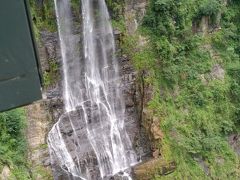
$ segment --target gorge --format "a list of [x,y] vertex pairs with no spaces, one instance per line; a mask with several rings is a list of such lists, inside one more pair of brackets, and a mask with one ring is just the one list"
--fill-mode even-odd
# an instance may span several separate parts
[[75,180],[85,179],[96,180],[157,180],[176,179],[211,180],[240,179],[240,133],[239,128],[240,118],[240,21],[240,0],[81,0],[29,0],[33,23],[44,80],[43,99],[26,107],[6,112],[0,114],[0,179],[7,180]]

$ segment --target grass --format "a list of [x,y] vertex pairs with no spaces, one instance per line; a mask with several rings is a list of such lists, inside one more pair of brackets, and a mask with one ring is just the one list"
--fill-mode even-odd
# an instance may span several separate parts
[[12,177],[16,178],[20,180],[25,180],[29,178],[28,166],[27,159],[27,145],[25,136],[24,132],[26,127],[26,117],[24,109],[20,108],[20,109],[13,110],[5,112],[0,114],[0,126],[1,130],[0,135],[0,171],[4,166],[8,166],[11,169]]

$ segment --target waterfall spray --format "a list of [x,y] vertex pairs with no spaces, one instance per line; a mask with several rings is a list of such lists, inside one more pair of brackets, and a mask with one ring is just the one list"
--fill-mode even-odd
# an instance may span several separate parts
[[49,132],[48,141],[52,163],[57,163],[65,171],[71,175],[83,179],[95,180],[91,173],[94,170],[99,172],[101,179],[112,176],[117,173],[124,170],[137,163],[137,159],[124,125],[125,111],[125,105],[121,91],[119,71],[117,58],[115,56],[115,46],[114,37],[109,15],[106,4],[104,0],[81,0],[82,6],[83,30],[83,54],[82,59],[79,45],[79,38],[74,34],[73,27],[73,19],[70,0],[55,0],[57,18],[61,49],[63,69],[63,92],[65,112]]

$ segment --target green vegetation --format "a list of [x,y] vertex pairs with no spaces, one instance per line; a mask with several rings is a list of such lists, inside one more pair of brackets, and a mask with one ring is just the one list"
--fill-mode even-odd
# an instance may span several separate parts
[[81,5],[79,0],[71,0],[71,5],[73,10],[73,14],[74,14],[79,17],[80,17],[80,9]]
[[54,60],[49,60],[49,71],[45,71],[43,75],[44,81],[44,87],[48,87],[52,85],[58,81],[59,79],[59,68],[57,62]]
[[[30,11],[32,16],[33,22],[33,26],[36,39],[38,44],[41,44],[40,37],[40,32],[46,30],[52,32],[56,32],[57,30],[56,18],[55,13],[54,1],[43,1],[41,5],[41,1],[31,0],[29,0],[30,6]],[[57,63],[55,59],[50,59],[48,60],[49,66],[49,70],[44,71],[43,74],[44,83],[44,87],[49,87],[55,83],[59,80],[59,68]],[[79,12],[78,9],[79,5],[79,1],[73,0],[71,0],[72,6],[75,13]]]
[[32,16],[34,29],[35,31],[36,38],[39,39],[39,33],[40,31],[45,29],[51,31],[49,32],[53,32],[57,31],[56,17],[55,14],[54,6],[54,2],[53,0],[49,0],[43,3],[44,4],[39,3],[38,4],[36,0],[29,0],[30,6],[31,7],[30,11]]
[[32,178],[33,180],[41,178],[41,180],[53,180],[53,176],[51,171],[48,170],[44,167],[40,165],[38,166],[37,166],[30,170],[32,170]]
[[106,0],[106,2],[107,4],[111,15],[114,20],[118,20],[122,18],[123,13],[124,9],[124,2],[125,4],[124,0]]
[[26,126],[26,120],[25,113],[23,109],[15,109],[17,110],[13,110],[6,112],[0,114],[0,130],[1,128],[0,135],[0,171],[1,173],[3,166],[7,166],[11,169],[12,179],[26,180],[29,179],[28,167],[27,160],[27,156],[26,152],[27,148],[26,144],[24,131]]
[[[162,157],[170,161],[175,161],[177,165],[177,169],[173,173],[166,176],[156,176],[154,179],[239,179],[239,158],[230,146],[228,142],[228,136],[239,131],[240,109],[240,24],[240,4],[237,0],[229,2],[226,8],[221,0],[191,0],[187,1],[181,0],[177,1],[173,0],[150,0],[147,12],[143,21],[142,28],[133,36],[125,35],[123,44],[124,52],[130,56],[137,70],[142,74],[146,84],[150,84],[154,90],[154,96],[147,106],[154,111],[154,116],[158,116],[161,122],[161,128],[164,133],[164,139],[158,144]],[[192,27],[194,23],[198,24],[205,15],[211,20],[206,26],[214,30],[205,35],[193,33]],[[139,35],[144,35],[147,39],[144,47],[139,47]],[[223,78],[219,77],[215,73],[213,68],[217,66],[222,73]],[[221,25],[221,29],[219,29],[219,18],[222,12]]]

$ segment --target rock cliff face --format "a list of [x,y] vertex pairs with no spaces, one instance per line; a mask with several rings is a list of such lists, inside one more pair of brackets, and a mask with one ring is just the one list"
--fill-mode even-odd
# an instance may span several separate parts
[[[31,105],[26,108],[28,120],[27,129],[28,151],[28,156],[31,167],[31,169],[33,176],[37,179],[44,179],[51,177],[50,161],[49,157],[48,150],[46,143],[46,135],[48,131],[50,126],[50,122],[51,118],[46,105],[47,105],[48,102],[43,100],[43,101],[35,103]],[[41,171],[45,171],[44,175],[43,173],[42,175]]]
[[[37,102],[33,104],[26,107],[27,117],[28,119],[26,137],[27,135],[28,147],[28,157],[32,176],[36,179],[42,180],[46,180],[53,179],[47,142],[47,136],[50,129],[53,124],[59,117],[62,112],[63,105],[62,103],[60,82],[56,81],[50,86],[46,87],[43,91],[43,100]],[[60,63],[60,50],[59,46],[57,33],[55,32],[41,31],[40,41],[38,43],[38,49],[42,70],[45,73],[50,71],[51,65],[50,65],[53,61],[59,63]]]
[[[38,179],[44,180],[51,179],[50,163],[50,159],[47,146],[47,135],[52,126],[58,119],[63,112],[63,108],[61,84],[61,78],[53,82],[45,88],[43,93],[44,99],[34,104],[27,107],[28,123],[28,129],[27,134],[29,145],[29,158],[33,175]],[[142,115],[142,94],[139,90],[139,80],[137,72],[136,73],[129,58],[123,54],[119,56],[120,72],[122,80],[122,85],[121,85],[126,105],[126,128],[132,141],[134,147],[139,157],[143,159],[151,155],[151,147],[147,133],[141,122]],[[51,72],[52,64],[56,64],[58,68],[57,74],[61,77],[61,61],[59,42],[57,32],[49,32],[46,30],[40,32],[39,53],[43,72],[47,73]],[[128,29],[129,34],[133,34],[136,30],[139,23],[144,16],[146,4],[146,0],[130,0],[126,2],[125,10],[126,26]],[[55,179],[71,179],[56,163],[53,168],[53,175]]]
[[134,34],[136,31],[144,16],[146,11],[147,1],[148,0],[127,0],[125,4],[125,10],[124,14],[125,18],[126,26],[127,29],[129,34]]

